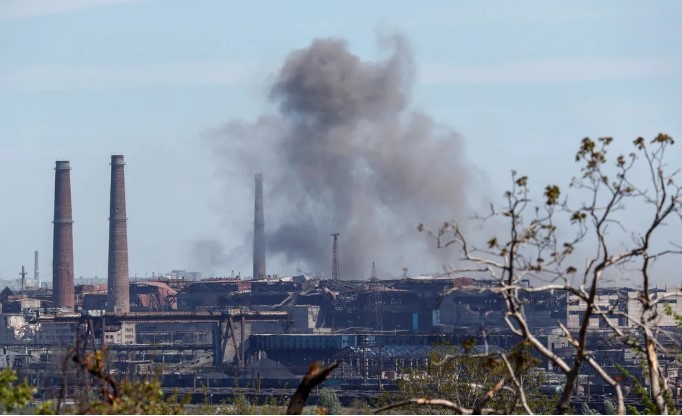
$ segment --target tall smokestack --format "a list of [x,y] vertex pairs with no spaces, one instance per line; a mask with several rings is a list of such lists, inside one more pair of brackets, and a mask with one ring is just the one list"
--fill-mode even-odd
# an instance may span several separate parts
[[333,238],[332,261],[332,280],[339,280],[339,269],[338,246],[338,238],[340,233],[336,232],[331,234]]
[[108,267],[108,295],[107,310],[115,312],[129,312],[129,286],[128,263],[127,228],[125,193],[124,160],[123,155],[111,155],[111,175],[109,244]]
[[40,288],[39,267],[39,251],[36,250],[34,253],[34,276],[35,284],[37,288]]
[[53,247],[53,308],[64,308],[70,311],[74,311],[74,279],[72,213],[70,178],[70,168],[69,161],[57,161],[55,169],[55,189]]
[[264,223],[263,194],[263,178],[262,174],[255,174],[255,200],[254,223],[254,235],[253,258],[253,279],[261,278],[266,276],[265,250]]
[[21,274],[21,292],[23,293],[26,289],[26,274],[25,267],[23,264],[21,270],[20,276]]

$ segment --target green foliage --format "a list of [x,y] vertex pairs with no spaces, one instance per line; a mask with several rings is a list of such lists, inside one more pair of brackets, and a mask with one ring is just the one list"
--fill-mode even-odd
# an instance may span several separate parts
[[116,414],[184,414],[183,409],[190,397],[185,398],[183,401],[179,402],[176,395],[165,397],[159,381],[155,379],[136,382],[125,380],[118,385],[119,392],[117,397],[110,401],[100,399],[95,399],[85,403],[81,403],[81,413]]
[[607,415],[616,415],[617,413],[617,408],[615,404],[610,400],[606,399],[604,402],[604,407],[605,409],[604,414]]
[[[618,364],[615,364],[616,369],[626,378],[630,381],[633,390],[636,396],[640,399],[643,406],[644,414],[658,414],[656,407],[649,395],[649,393],[641,383],[639,379],[633,375],[625,368]],[[638,415],[643,414],[634,406],[626,404],[627,413]]]
[[517,179],[516,179],[515,183],[520,187],[525,187],[527,186],[528,178],[527,176],[523,176]]
[[212,404],[212,397],[208,394],[208,390],[206,386],[202,384],[201,388],[202,398],[202,403],[198,405],[188,406],[187,405],[183,411],[186,414],[195,414],[200,415],[211,414],[215,414],[219,406]]
[[677,327],[682,327],[682,315],[679,314],[674,311],[670,304],[666,302],[663,307],[664,307],[664,312],[668,315],[673,317],[676,323]]
[[319,406],[326,410],[326,414],[331,415],[337,415],[341,414],[341,410],[342,406],[334,390],[327,388],[322,388],[319,393]]
[[82,356],[75,353],[76,349],[66,356],[84,372],[83,385],[78,399],[77,408],[77,413],[112,414],[183,414],[185,405],[189,402],[190,396],[185,396],[180,402],[175,394],[166,397],[158,379],[152,378],[139,381],[125,380],[117,380],[106,370],[106,351],[99,350]]
[[[504,380],[503,388],[495,393],[484,407],[493,409],[496,413],[509,414],[524,411],[520,404],[518,393],[511,379],[505,363],[498,355],[472,355],[473,347],[472,342],[465,342],[462,347],[450,346],[441,346],[435,349],[429,358],[430,363],[425,372],[409,371],[406,378],[398,381],[399,394],[392,401],[400,401],[411,398],[445,399],[463,407],[471,409],[480,401],[483,395],[491,390],[500,380]],[[530,355],[531,348],[527,343],[520,343],[506,356],[523,388],[530,407],[535,413],[548,414],[553,410],[553,405],[549,399],[538,390],[543,380],[532,370],[538,361]],[[396,412],[404,412],[412,414],[449,414],[451,410],[431,406],[411,405],[392,410]]]
[[[350,406],[350,414],[360,415],[371,414],[372,410],[371,406],[366,402],[360,399],[356,398],[351,401]],[[380,407],[382,406],[377,406]]]
[[586,415],[599,415],[600,413],[596,410],[590,408],[588,404],[586,402],[582,404],[581,409],[581,414]]
[[27,406],[31,400],[34,393],[34,388],[32,387],[25,381],[21,383],[17,384],[18,377],[14,371],[10,369],[5,369],[0,372],[0,412],[4,413],[10,413],[21,410]]
[[7,368],[0,371],[0,413],[4,414],[11,413],[25,412],[44,415],[47,414],[52,414],[52,404],[50,401],[44,402],[36,407],[30,407],[35,389],[25,381],[17,384],[18,378],[15,372],[11,369]]
[[266,400],[264,404],[255,412],[262,415],[275,415],[284,414],[286,411],[286,398],[282,398],[279,402],[274,396],[269,396]]
[[[79,413],[110,414],[183,414],[185,405],[189,402],[189,395],[180,401],[174,393],[169,397],[165,395],[158,380],[152,379],[135,382],[126,380],[115,384],[115,394],[104,395],[87,386],[83,386],[76,409],[71,409]],[[45,402],[37,407],[28,407],[32,402],[35,389],[25,381],[17,384],[18,378],[15,372],[10,369],[0,370],[0,413],[6,413],[29,412],[35,414],[53,414],[52,402]],[[95,353],[83,360],[84,365],[89,365],[90,374],[95,378],[95,383],[109,383],[97,377],[105,374],[102,362],[104,355]]]
[[549,205],[554,205],[558,203],[560,195],[560,188],[556,185],[547,185],[545,189],[544,195],[546,199],[546,204]]
[[604,412],[602,413],[597,410],[590,408],[587,403],[583,403],[581,407],[581,413],[584,415],[597,415],[601,414],[608,415],[617,415],[617,408],[615,404],[607,399],[603,401],[604,407]]
[[[615,368],[620,372],[623,377],[629,381],[631,389],[640,401],[641,409],[631,405],[626,405],[627,413],[634,414],[660,414],[656,405],[653,400],[647,387],[642,384],[641,379],[648,380],[649,368],[647,367],[644,352],[636,349],[633,351],[638,357],[642,373],[640,376],[634,375],[628,370],[619,364],[615,364]],[[669,410],[668,414],[679,414],[679,410],[676,405],[671,393],[670,389],[664,389],[661,384],[662,396],[666,403]],[[664,309],[668,312],[669,305],[664,305]],[[670,308],[670,313],[674,312]]]
[[587,217],[587,214],[583,211],[576,211],[571,214],[571,218],[570,219],[571,223],[581,223],[585,221]]
[[242,415],[249,415],[255,412],[255,405],[254,407],[244,393],[240,391],[234,398],[232,401],[232,408],[233,414]]

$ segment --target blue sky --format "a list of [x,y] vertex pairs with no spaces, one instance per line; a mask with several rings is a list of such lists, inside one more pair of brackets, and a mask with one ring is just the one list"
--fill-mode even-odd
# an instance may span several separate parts
[[[205,134],[234,119],[253,120],[276,109],[266,98],[271,81],[288,53],[324,36],[345,38],[351,51],[367,61],[382,57],[377,35],[398,32],[410,39],[417,68],[411,108],[424,111],[464,136],[467,158],[486,178],[477,200],[496,200],[503,190],[511,168],[548,181],[566,180],[574,171],[572,156],[581,137],[613,136],[624,146],[639,135],[650,137],[662,131],[682,140],[682,2],[645,2],[611,1],[556,2],[458,1],[427,2],[388,1],[300,2],[181,0],[0,0],[0,170],[3,198],[0,219],[0,278],[16,278],[22,263],[30,267],[34,249],[42,253],[42,278],[50,279],[54,160],[71,160],[72,172],[76,276],[106,276],[109,156],[118,153],[126,155],[130,258],[130,274],[140,276],[173,268],[198,268],[190,253],[196,241],[214,238],[236,253],[233,264],[204,273],[230,274],[230,269],[250,273],[249,243],[242,240],[252,223],[252,181],[222,177]],[[294,272],[296,266],[273,258],[269,270],[283,274]],[[437,264],[416,262],[411,271],[437,271]],[[679,148],[671,156],[671,160],[682,160]]]

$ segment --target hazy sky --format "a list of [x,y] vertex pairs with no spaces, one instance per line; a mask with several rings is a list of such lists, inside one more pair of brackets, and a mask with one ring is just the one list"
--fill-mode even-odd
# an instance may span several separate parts
[[[315,38],[345,38],[349,51],[368,61],[382,58],[377,36],[400,32],[410,42],[417,73],[410,108],[424,112],[462,135],[466,158],[484,179],[471,195],[473,205],[498,198],[508,181],[509,170],[516,169],[542,181],[564,182],[574,172],[573,155],[580,138],[610,135],[625,145],[638,136],[651,137],[662,130],[682,141],[682,3],[677,1],[637,2],[618,1],[548,2],[469,1],[417,2],[385,1],[291,2],[184,0],[0,0],[0,278],[16,278],[22,264],[32,270],[33,250],[40,250],[42,278],[51,279],[54,160],[71,161],[76,276],[106,277],[110,154],[125,154],[129,227],[130,273],[137,276],[179,268],[226,275],[233,269],[250,275],[251,240],[244,240],[253,225],[252,174],[267,168],[254,165],[254,171],[226,178],[209,133],[234,120],[253,121],[278,109],[267,94],[289,52],[309,46]],[[415,273],[437,271],[438,264],[400,253],[400,259],[378,268],[385,273],[400,274],[399,261]],[[207,266],[195,255],[198,242],[218,242],[228,259],[220,266]],[[275,257],[268,262],[268,273],[293,273],[297,265]],[[266,228],[271,227],[278,207],[266,201]],[[679,145],[670,160],[682,161]],[[265,188],[276,181],[265,174]]]

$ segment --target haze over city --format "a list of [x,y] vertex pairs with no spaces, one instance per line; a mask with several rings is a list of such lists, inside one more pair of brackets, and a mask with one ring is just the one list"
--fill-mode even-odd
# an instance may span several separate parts
[[[465,2],[434,2],[427,11],[407,2],[279,3],[264,2],[67,0],[62,2],[8,1],[0,5],[0,166],[4,183],[0,279],[17,279],[21,265],[31,266],[35,249],[42,253],[43,280],[50,281],[55,160],[70,160],[73,201],[75,276],[107,278],[109,155],[125,154],[130,275],[144,276],[180,268],[218,275],[251,274],[254,174],[263,172],[269,273],[292,274],[297,268],[330,275],[331,232],[340,232],[342,277],[368,277],[374,260],[382,277],[435,272],[454,259],[416,231],[420,221],[436,228],[443,220],[468,217],[500,199],[513,168],[527,175],[539,186],[548,181],[566,184],[576,171],[573,156],[582,137],[614,136],[616,149],[626,149],[636,136],[652,137],[661,131],[682,138],[679,104],[682,94],[680,3],[606,2],[597,3],[485,2],[477,7]],[[341,81],[313,64],[322,60],[340,61],[353,77]],[[660,284],[679,284],[679,264],[673,264]],[[301,76],[317,80],[312,87],[296,83]],[[670,160],[681,160],[679,146],[669,154]]]

